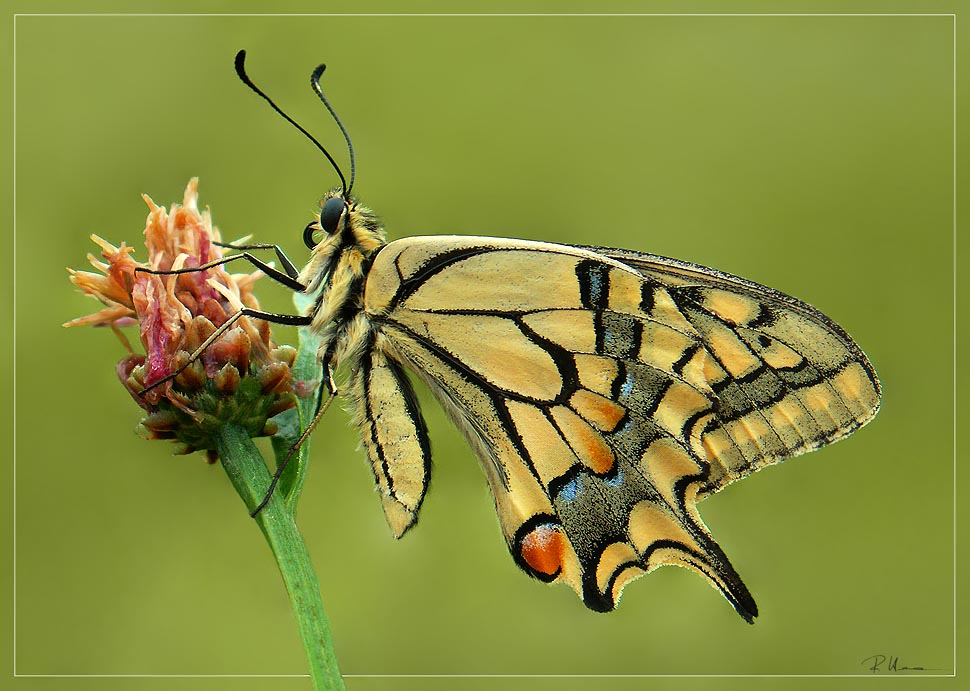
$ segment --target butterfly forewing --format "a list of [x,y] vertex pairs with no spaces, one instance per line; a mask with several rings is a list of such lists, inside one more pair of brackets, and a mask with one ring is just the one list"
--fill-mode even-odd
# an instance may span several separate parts
[[[842,329],[815,308],[785,294],[741,278],[690,263],[626,250],[599,249],[604,255],[623,262],[641,272],[649,291],[675,303],[679,312],[701,336],[705,347],[690,356],[704,361],[704,376],[713,391],[715,417],[702,431],[699,451],[713,466],[705,495],[766,465],[841,439],[871,420],[880,406],[880,385],[874,370],[864,353]],[[651,313],[649,299],[643,308]]]

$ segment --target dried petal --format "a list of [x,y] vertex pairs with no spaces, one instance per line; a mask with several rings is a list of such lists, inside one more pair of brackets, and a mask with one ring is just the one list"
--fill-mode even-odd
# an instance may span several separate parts
[[291,381],[291,372],[289,366],[282,362],[276,362],[268,365],[262,368],[257,375],[261,385],[261,390],[263,394],[267,394],[292,388]]
[[225,396],[229,396],[235,393],[238,388],[240,381],[240,377],[239,370],[229,364],[225,364],[213,379],[213,383],[220,393]]

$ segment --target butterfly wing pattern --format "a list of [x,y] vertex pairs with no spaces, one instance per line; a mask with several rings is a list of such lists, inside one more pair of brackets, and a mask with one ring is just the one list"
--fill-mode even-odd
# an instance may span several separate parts
[[704,267],[636,252],[492,238],[439,236],[405,238],[383,246],[368,267],[361,300],[367,335],[354,350],[352,398],[389,524],[398,537],[415,522],[429,480],[431,447],[405,368],[424,381],[456,422],[481,460],[512,557],[523,570],[544,582],[567,582],[593,611],[612,611],[627,582],[668,563],[700,572],[749,623],[758,612],[753,597],[696,512],[697,501],[757,469],[842,438],[868,422],[879,408],[880,391],[875,372],[862,351],[841,329],[814,308],[774,290]]
[[813,307],[783,293],[739,277],[680,260],[623,250],[599,249],[604,254],[637,269],[651,285],[673,299],[680,312],[703,337],[706,349],[724,372],[711,372],[709,382],[717,398],[715,421],[704,434],[702,447],[714,466],[701,498],[760,468],[840,440],[869,422],[879,410],[881,392],[879,380],[868,358],[843,329]]
[[351,163],[349,183],[328,151],[252,82],[244,70],[245,51],[238,51],[234,64],[240,80],[312,141],[334,167],[342,184],[324,195],[316,219],[302,231],[312,258],[299,274],[277,245],[282,272],[244,253],[229,259],[245,258],[279,282],[303,292],[311,306],[299,317],[248,310],[249,316],[305,326],[319,338],[318,358],[329,392],[334,395],[333,369],[344,362],[351,373],[347,392],[392,533],[400,538],[415,522],[429,483],[431,453],[428,435],[407,371],[425,382],[471,444],[483,467],[511,554],[519,566],[539,580],[567,582],[593,611],[612,611],[626,582],[668,563],[693,569],[705,577],[749,623],[758,613],[753,597],[698,515],[697,501],[762,467],[840,439],[870,421],[880,406],[879,380],[865,355],[842,329],[812,307],[776,291],[705,267],[629,251],[481,237],[410,237],[388,243],[380,219],[354,196],[355,164],[350,138],[319,86],[324,64],[312,71],[311,84],[347,140]]

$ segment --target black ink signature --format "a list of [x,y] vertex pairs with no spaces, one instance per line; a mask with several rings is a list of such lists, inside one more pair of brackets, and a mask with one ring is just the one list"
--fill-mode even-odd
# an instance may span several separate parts
[[863,659],[861,663],[867,670],[874,674],[886,672],[894,673],[908,671],[940,671],[916,665],[902,665],[899,661],[899,656],[876,654]]

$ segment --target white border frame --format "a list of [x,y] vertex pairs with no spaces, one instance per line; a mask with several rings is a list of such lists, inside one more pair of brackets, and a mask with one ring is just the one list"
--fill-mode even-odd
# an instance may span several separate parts
[[[17,21],[20,17],[362,17],[665,17],[950,17],[952,21],[953,62],[952,67],[952,198],[953,358],[953,573],[953,673],[900,674],[895,676],[910,678],[955,678],[957,666],[957,453],[957,151],[957,13],[13,13],[12,69],[13,177],[12,195],[13,306],[12,349],[13,366],[12,385],[12,591],[12,665],[14,678],[309,678],[308,674],[44,674],[18,674],[17,669],[17,454],[17,419],[16,410],[17,388],[17,177]],[[342,674],[343,678],[502,678],[550,679],[559,678],[617,679],[626,678],[849,678],[893,677],[889,674],[854,673],[850,674],[491,674]]]

